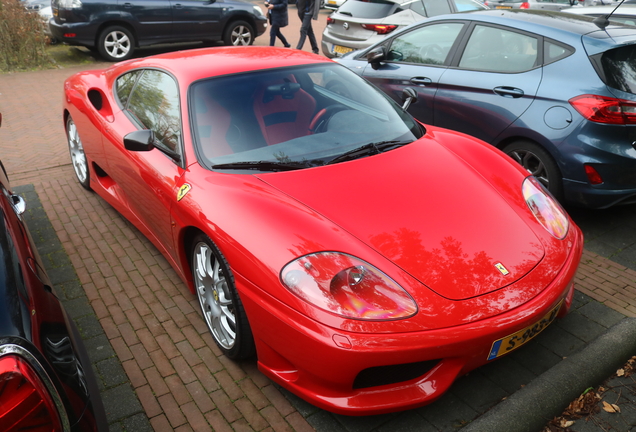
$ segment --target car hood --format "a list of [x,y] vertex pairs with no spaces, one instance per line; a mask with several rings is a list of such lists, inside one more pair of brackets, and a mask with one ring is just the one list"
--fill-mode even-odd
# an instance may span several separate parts
[[374,156],[317,168],[271,174],[257,175],[260,179],[326,217],[387,258],[441,296],[453,300],[462,300],[486,294],[514,283],[535,267],[544,256],[543,246],[533,231],[494,187],[472,167],[443,146],[433,140],[420,140],[407,146]]

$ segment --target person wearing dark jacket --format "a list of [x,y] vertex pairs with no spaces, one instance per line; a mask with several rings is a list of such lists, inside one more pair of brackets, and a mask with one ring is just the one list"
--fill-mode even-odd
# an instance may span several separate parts
[[302,50],[306,37],[308,37],[314,54],[319,54],[319,48],[313,30],[311,20],[317,20],[320,9],[320,0],[298,0],[297,5],[298,11],[298,15],[302,23],[300,30],[300,38],[296,49]]
[[268,11],[271,25],[270,34],[270,46],[275,46],[276,37],[278,37],[285,47],[289,48],[291,46],[283,35],[279,29],[288,25],[288,13],[287,0],[269,0],[266,4]]

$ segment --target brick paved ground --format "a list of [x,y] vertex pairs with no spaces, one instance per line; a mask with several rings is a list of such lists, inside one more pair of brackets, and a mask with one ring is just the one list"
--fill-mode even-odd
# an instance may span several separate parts
[[[397,430],[414,427],[420,430],[444,430],[455,427],[477,415],[555,362],[584,345],[590,334],[581,334],[582,322],[598,333],[621,317],[607,308],[628,316],[636,316],[636,272],[587,250],[577,277],[578,300],[579,314],[559,325],[553,326],[523,351],[462,378],[449,394],[433,406],[396,415],[357,418],[333,416],[285,395],[257,370],[254,360],[237,364],[220,356],[201,319],[196,301],[155,248],[108,205],[94,194],[83,190],[76,182],[70,164],[61,119],[62,81],[82,68],[0,75],[0,111],[4,115],[0,132],[0,154],[14,186],[26,184],[24,191],[36,194],[86,294],[85,301],[71,297],[84,336],[102,339],[88,347],[96,361],[114,429],[143,430],[132,426],[143,419],[137,406],[122,407],[117,403],[126,388],[133,389],[151,425],[156,431],[171,430],[281,430]],[[611,249],[607,255],[624,257],[622,263],[631,267],[630,257],[622,252],[635,246],[636,239],[615,233],[616,224],[605,230],[595,228],[592,238],[599,254],[604,246]],[[87,307],[89,303],[103,331],[102,337],[92,322],[78,311]],[[636,225],[627,213],[620,224],[636,231]],[[540,353],[532,361],[526,356],[531,352]],[[522,376],[506,378],[501,375],[506,372]],[[126,375],[124,379],[118,363]]]

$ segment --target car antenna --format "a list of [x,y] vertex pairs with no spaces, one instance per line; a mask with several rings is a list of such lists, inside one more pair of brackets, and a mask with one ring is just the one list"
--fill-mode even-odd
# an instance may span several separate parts
[[593,21],[594,24],[598,26],[601,30],[605,30],[605,29],[609,24],[609,22],[610,18],[617,9],[622,5],[625,0],[621,0],[619,4],[613,9],[611,13],[607,15],[603,15],[596,17]]

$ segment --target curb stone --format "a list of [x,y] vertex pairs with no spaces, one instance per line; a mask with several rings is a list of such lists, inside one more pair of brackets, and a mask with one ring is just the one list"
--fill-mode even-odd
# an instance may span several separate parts
[[519,432],[537,432],[552,418],[560,413],[587,388],[598,385],[610,376],[636,352],[636,318],[625,318],[596,339],[581,351],[567,358],[544,373],[462,429],[462,432],[489,432],[496,431]]
[[27,204],[27,209],[22,216],[37,247],[43,263],[54,287],[54,292],[79,330],[85,345],[102,397],[110,431],[120,431],[149,432],[153,430],[138,398],[133,390],[117,356],[103,330],[92,307],[88,301],[83,289],[77,289],[79,282],[76,273],[43,208],[33,184],[12,187],[13,192],[22,196]]

